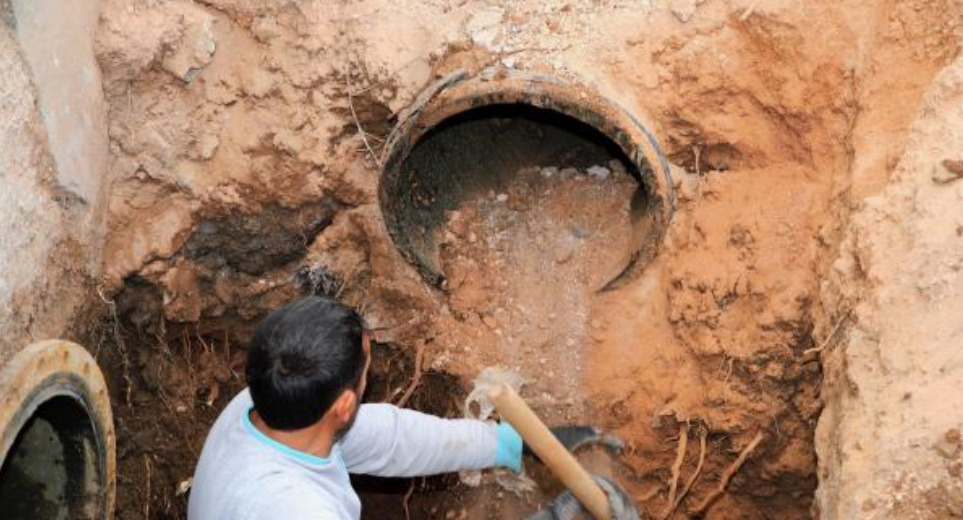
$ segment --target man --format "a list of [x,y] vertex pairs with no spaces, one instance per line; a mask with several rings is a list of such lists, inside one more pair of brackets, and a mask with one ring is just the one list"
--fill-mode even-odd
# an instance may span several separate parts
[[[371,359],[370,344],[359,314],[335,301],[311,296],[274,311],[257,326],[249,348],[246,375],[248,388],[236,396],[221,414],[207,438],[194,477],[187,516],[192,520],[359,520],[361,502],[349,483],[349,473],[405,477],[501,466],[520,471],[523,444],[517,433],[506,423],[496,424],[467,419],[444,419],[384,404],[360,404]],[[566,494],[539,518],[573,518],[579,509],[576,502]],[[628,505],[623,492],[609,482],[600,481],[613,499],[613,509]]]

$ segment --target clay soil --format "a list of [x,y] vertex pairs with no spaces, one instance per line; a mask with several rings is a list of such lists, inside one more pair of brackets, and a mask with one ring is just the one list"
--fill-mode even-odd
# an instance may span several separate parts
[[[375,377],[367,400],[403,403],[446,416],[459,416],[474,379],[484,367],[500,366],[525,378],[522,394],[550,423],[583,422],[599,425],[627,442],[620,458],[583,452],[586,464],[621,481],[645,517],[663,518],[690,478],[693,483],[670,518],[692,518],[742,451],[761,438],[705,518],[756,519],[871,516],[835,490],[877,467],[850,454],[901,429],[875,430],[886,410],[854,414],[846,361],[833,351],[853,329],[852,316],[872,316],[877,281],[843,251],[860,250],[880,221],[899,222],[899,216],[862,217],[856,238],[846,228],[865,197],[880,194],[898,168],[919,103],[937,73],[958,57],[963,5],[946,1],[767,2],[582,0],[514,3],[367,0],[359,2],[208,0],[202,2],[105,0],[97,51],[110,110],[111,190],[102,284],[104,324],[88,343],[108,373],[119,433],[118,518],[183,518],[193,467],[211,421],[242,384],[244,346],[253,324],[270,310],[305,293],[332,293],[360,310],[376,332]],[[670,160],[677,205],[665,239],[642,273],[613,291],[598,290],[625,265],[634,222],[631,201],[638,186],[623,158],[611,156],[575,165],[537,154],[552,143],[533,142],[530,155],[483,147],[475,154],[519,158],[492,183],[446,209],[434,236],[434,259],[446,282],[432,287],[401,255],[387,233],[377,194],[383,144],[403,111],[426,85],[458,68],[475,75],[487,67],[522,69],[575,81],[622,106],[652,129]],[[520,518],[559,491],[535,462],[527,461],[539,487],[519,497],[504,490],[488,475],[474,488],[454,476],[423,480],[359,480],[367,518]],[[929,165],[960,159],[915,143],[917,166],[899,168],[904,181],[918,170],[931,185]],[[902,495],[897,481],[888,481],[868,508],[892,506]],[[930,105],[942,108],[963,81],[948,73]],[[816,426],[826,402],[843,428],[816,436]],[[872,368],[861,375],[862,389],[890,385]],[[945,518],[943,507],[914,499],[926,518]],[[873,265],[887,265],[886,253],[873,250]],[[855,314],[848,313],[863,296],[872,302]],[[940,187],[956,179],[941,172]]]

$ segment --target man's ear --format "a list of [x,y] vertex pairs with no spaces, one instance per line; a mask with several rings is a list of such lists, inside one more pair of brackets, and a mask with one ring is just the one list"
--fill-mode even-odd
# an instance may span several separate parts
[[336,400],[332,407],[337,419],[344,424],[349,423],[357,407],[359,398],[356,392],[349,389],[345,389]]

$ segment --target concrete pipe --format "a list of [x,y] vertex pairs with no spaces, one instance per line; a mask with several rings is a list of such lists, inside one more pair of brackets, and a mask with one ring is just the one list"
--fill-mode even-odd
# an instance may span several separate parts
[[520,167],[551,165],[582,168],[604,161],[619,161],[640,185],[631,201],[632,233],[628,262],[602,289],[612,289],[635,277],[655,255],[673,214],[674,199],[668,163],[653,134],[625,109],[584,86],[558,78],[510,69],[488,69],[475,76],[461,70],[427,87],[403,113],[385,145],[379,189],[379,200],[387,230],[404,258],[433,286],[443,287],[444,276],[440,271],[435,233],[447,213],[472,196],[495,187]]
[[107,390],[104,379],[94,359],[79,345],[58,339],[32,344],[15,355],[0,371],[0,508],[3,519],[63,519],[104,520],[112,518],[115,480],[115,435]]

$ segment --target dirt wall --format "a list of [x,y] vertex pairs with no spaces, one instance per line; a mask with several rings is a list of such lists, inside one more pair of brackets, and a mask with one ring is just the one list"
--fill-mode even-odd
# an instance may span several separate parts
[[3,22],[0,26],[0,101],[2,108],[0,171],[4,188],[0,191],[0,225],[5,231],[0,239],[0,348],[0,358],[6,357],[33,340],[62,336],[71,325],[74,314],[92,295],[92,281],[98,273],[105,214],[106,114],[98,67],[93,58],[93,35],[100,9],[96,1],[73,2],[65,10],[59,2],[0,1]]
[[822,354],[828,371],[823,387],[826,404],[816,438],[821,460],[819,500],[826,518],[948,518],[963,515],[963,489],[961,485],[960,400],[956,397],[960,376],[959,354],[963,308],[963,164],[963,60],[958,59],[939,73],[923,98],[890,184],[878,195],[865,199],[853,219],[822,294],[825,307],[835,309],[842,338]]

